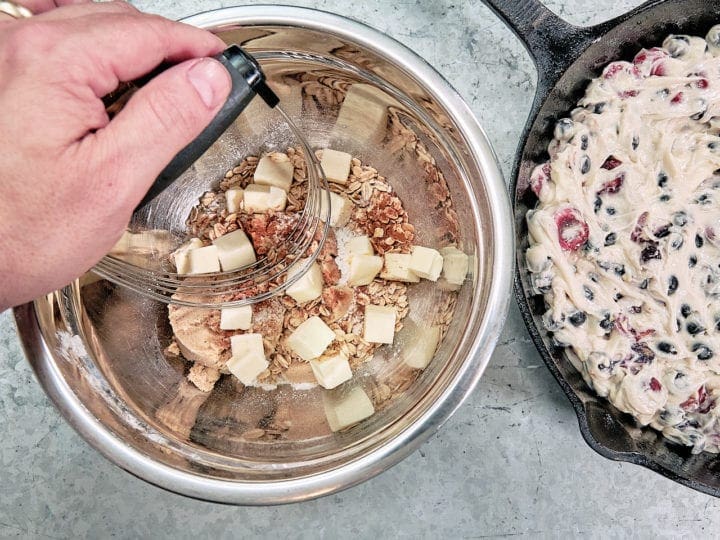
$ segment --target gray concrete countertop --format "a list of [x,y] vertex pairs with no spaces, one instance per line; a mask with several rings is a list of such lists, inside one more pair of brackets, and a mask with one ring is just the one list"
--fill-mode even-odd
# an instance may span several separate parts
[[[0,443],[0,537],[175,537],[229,537],[258,536],[322,538],[351,537],[558,537],[570,534],[603,537],[693,536],[720,532],[720,501],[693,491],[636,466],[612,462],[594,453],[582,440],[573,411],[531,344],[516,307],[512,308],[503,337],[477,390],[440,432],[405,461],[367,483],[320,500],[283,507],[239,508],[194,501],[153,487],[115,467],[93,450],[64,422],[36,383],[20,348],[9,311],[0,316],[0,421],[3,433]],[[517,40],[481,2],[417,1],[283,0],[288,3],[320,8],[354,17],[384,31],[422,55],[444,75],[466,99],[489,134],[508,178],[516,146],[531,101],[536,75],[529,58]],[[594,23],[635,6],[639,1],[551,0],[547,5],[576,24]],[[137,7],[173,18],[233,4],[232,0],[140,0]]]

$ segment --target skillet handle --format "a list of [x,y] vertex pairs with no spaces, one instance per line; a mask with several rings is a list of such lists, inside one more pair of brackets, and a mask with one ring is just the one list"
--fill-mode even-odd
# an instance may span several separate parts
[[571,24],[556,15],[537,0],[484,0],[494,13],[500,17],[521,40],[533,59],[538,70],[537,95],[546,95],[567,69],[579,56],[586,47],[600,35],[598,27],[579,27]]

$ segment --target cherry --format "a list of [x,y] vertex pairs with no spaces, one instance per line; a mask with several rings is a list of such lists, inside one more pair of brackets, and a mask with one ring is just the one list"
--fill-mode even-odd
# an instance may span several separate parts
[[589,228],[587,222],[582,219],[576,209],[572,208],[566,208],[556,213],[555,220],[558,231],[558,240],[561,248],[567,251],[576,251],[587,242],[589,235]]

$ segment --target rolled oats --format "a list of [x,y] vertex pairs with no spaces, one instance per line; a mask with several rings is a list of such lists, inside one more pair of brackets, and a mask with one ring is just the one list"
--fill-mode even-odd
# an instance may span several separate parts
[[[337,284],[341,273],[334,259],[338,254],[336,247],[318,254],[325,282],[322,297],[300,306],[286,294],[276,298],[271,318],[255,330],[265,335],[264,345],[270,366],[257,377],[260,382],[273,384],[283,380],[284,373],[306,364],[284,345],[290,334],[309,317],[318,315],[338,336],[331,348],[346,354],[352,368],[356,369],[374,356],[379,345],[363,341],[364,307],[369,304],[394,306],[397,314],[396,332],[403,328],[403,319],[409,314],[408,285],[400,282],[389,282],[378,278],[369,285],[353,288]],[[307,166],[301,149],[290,148],[286,151],[267,154],[275,161],[290,161],[294,168],[292,185],[288,193],[286,211],[259,215],[227,212],[223,193],[229,189],[245,188],[251,183],[259,158],[251,155],[225,173],[216,190],[205,193],[190,213],[187,222],[189,234],[207,242],[242,227],[250,236],[258,256],[276,257],[289,251],[281,240],[297,222],[297,216],[304,207],[308,197]],[[355,233],[368,235],[376,253],[381,256],[388,252],[409,253],[415,239],[415,227],[409,222],[407,213],[389,181],[374,168],[353,157],[346,186],[334,183],[329,186],[332,191],[348,197],[355,205],[348,227]],[[445,242],[456,242],[459,226],[446,181],[428,150],[412,131],[403,124],[398,111],[390,107],[389,125],[389,151],[411,153],[423,166],[425,191],[442,218]],[[316,80],[303,80],[304,96],[312,96],[313,106],[339,106],[349,85],[330,76]],[[376,384],[372,392],[373,400],[378,410],[407,389],[418,376],[418,370],[398,369],[387,379]],[[454,311],[457,293],[443,291],[438,309],[433,313],[433,324],[441,326],[441,336],[445,335]],[[242,437],[247,440],[271,440],[282,436],[292,425],[287,423],[262,425],[244,432]],[[267,290],[282,282],[283,278],[259,286],[259,290]],[[258,309],[269,309],[269,305],[263,302],[254,306],[254,319]],[[167,354],[181,354],[174,342],[167,350]],[[271,337],[264,334],[270,326],[278,332]],[[308,253],[319,246],[315,240]],[[323,152],[317,151],[316,155],[319,159]]]

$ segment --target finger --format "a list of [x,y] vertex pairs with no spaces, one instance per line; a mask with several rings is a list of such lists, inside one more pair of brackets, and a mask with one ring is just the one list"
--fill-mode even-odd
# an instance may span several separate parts
[[[46,9],[45,5],[32,10],[35,15],[32,20],[57,20],[70,19],[90,14],[103,13],[137,13],[138,11],[134,6],[124,1],[105,1],[96,3],[91,0],[56,0],[57,6],[51,2],[53,6]],[[0,22],[13,21],[17,20],[16,18],[4,13],[0,13]]]
[[221,51],[225,46],[224,42],[210,32],[154,15],[137,13],[125,14],[100,14],[78,18],[68,22],[74,31],[74,46],[66,48],[66,53],[75,57],[66,59],[76,65],[78,57],[88,60],[82,64],[89,68],[78,73],[82,78],[79,82],[87,84],[100,98],[116,88],[118,81],[129,81],[146,74],[164,61],[173,63],[193,58],[211,56]]
[[137,9],[129,3],[123,1],[93,2],[90,0],[57,0],[58,4],[57,8],[42,12],[36,19],[49,20],[55,20],[70,19],[83,16],[102,13],[107,14],[115,13],[119,14],[126,13],[138,13]]
[[174,156],[196,137],[209,123],[226,100],[231,86],[230,76],[225,68],[214,59],[205,59],[186,61],[167,70],[136,92],[120,113],[104,128],[87,137],[92,138],[89,151],[98,154],[91,147],[96,144],[109,163],[115,163],[118,168],[120,181],[133,184],[124,188],[128,200],[118,202],[134,209],[153,181]]
[[82,3],[89,3],[93,0],[22,0],[17,3],[26,7],[32,11],[32,13],[36,15],[42,13],[55,9],[57,7],[70,4]]

